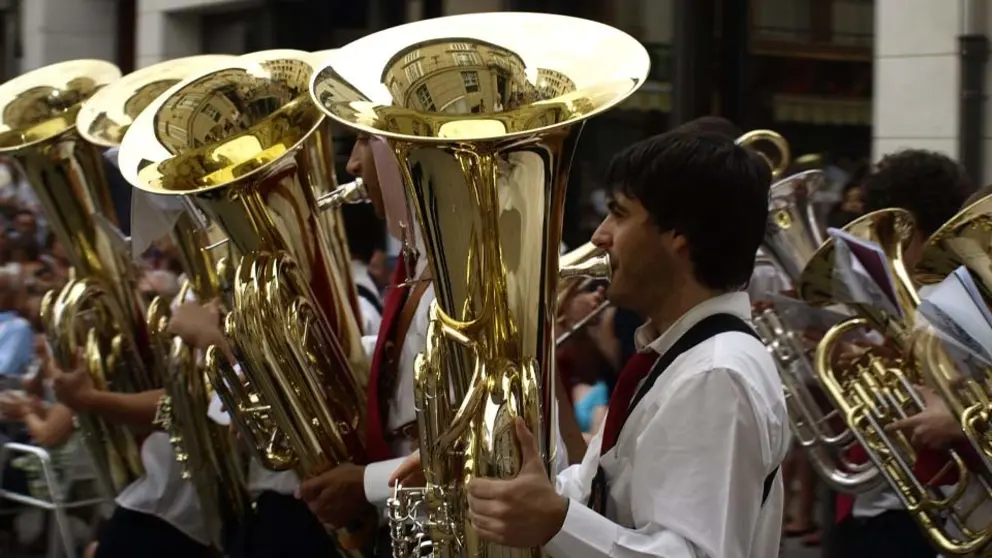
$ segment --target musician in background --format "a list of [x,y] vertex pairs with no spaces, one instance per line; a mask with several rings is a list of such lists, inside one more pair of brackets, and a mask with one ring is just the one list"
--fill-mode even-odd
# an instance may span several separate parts
[[[864,189],[865,213],[888,208],[900,208],[908,211],[915,217],[917,230],[903,256],[906,269],[913,269],[919,261],[926,239],[956,213],[974,189],[963,168],[945,155],[923,150],[905,150],[883,157],[872,174],[866,179]],[[857,496],[837,495],[837,526],[827,535],[827,556],[839,558],[873,557],[932,558],[935,554],[925,536],[905,508],[892,488],[884,484],[877,488]],[[849,458],[867,459],[860,448],[854,448]]]
[[[468,485],[470,518],[482,538],[514,547],[542,546],[552,557],[628,557],[641,556],[734,558],[775,556],[778,552],[782,512],[782,482],[778,469],[788,449],[790,433],[782,388],[774,361],[748,324],[751,308],[747,293],[740,292],[752,273],[755,252],[764,235],[770,177],[768,166],[751,152],[718,135],[674,131],[636,143],[616,156],[608,169],[607,180],[613,189],[610,213],[595,234],[594,242],[610,253],[614,273],[606,295],[617,306],[632,309],[648,319],[637,335],[640,352],[628,362],[617,383],[603,430],[592,441],[581,465],[572,466],[557,477],[557,488],[548,481],[534,438],[519,419],[516,426],[523,459],[519,475],[513,480],[475,479]],[[396,474],[400,480],[420,467],[414,458]]]

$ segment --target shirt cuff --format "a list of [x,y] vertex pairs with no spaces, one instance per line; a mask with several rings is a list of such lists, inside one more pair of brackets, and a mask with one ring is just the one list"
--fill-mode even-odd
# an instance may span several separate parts
[[406,459],[406,457],[398,458],[369,464],[365,467],[364,476],[364,488],[367,501],[372,504],[378,507],[384,507],[388,499],[392,497],[393,493],[393,489],[388,486],[388,481],[392,475]]
[[559,532],[544,547],[547,553],[553,558],[565,558],[579,556],[609,556],[619,536],[619,526],[576,500],[570,500],[565,520]]

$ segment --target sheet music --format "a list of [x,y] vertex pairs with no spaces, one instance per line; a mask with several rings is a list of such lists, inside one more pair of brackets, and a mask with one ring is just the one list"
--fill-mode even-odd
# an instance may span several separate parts
[[835,297],[839,302],[867,304],[876,307],[893,316],[903,318],[902,309],[898,304],[893,280],[884,254],[878,246],[836,229],[828,229],[828,233],[834,238],[835,256],[833,271],[833,288]]
[[979,292],[969,271],[963,265],[938,284],[933,286],[917,310],[920,325],[931,325],[936,335],[944,342],[949,354],[969,369],[982,369],[992,365],[992,316]]

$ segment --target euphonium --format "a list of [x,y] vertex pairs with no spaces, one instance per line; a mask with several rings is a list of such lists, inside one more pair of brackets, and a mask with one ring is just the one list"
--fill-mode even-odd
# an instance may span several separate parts
[[[405,556],[428,535],[434,556],[539,556],[540,549],[511,549],[480,540],[466,514],[465,483],[476,476],[511,478],[518,472],[519,455],[512,431],[513,418],[521,416],[538,439],[546,466],[553,455],[555,321],[561,221],[567,172],[581,122],[618,104],[643,84],[649,64],[644,47],[628,35],[599,23],[547,14],[486,13],[419,21],[370,35],[333,52],[314,76],[310,92],[324,111],[340,123],[387,139],[396,153],[405,182],[408,202],[415,208],[437,299],[431,307],[427,346],[416,362],[415,392],[422,462],[428,483],[424,489],[397,488],[390,509],[395,556]],[[545,41],[551,31],[564,40]]]
[[[985,196],[967,207],[954,216],[929,238],[925,245],[921,259],[914,269],[914,278],[922,284],[935,284],[963,265],[972,273],[987,305],[992,301],[992,212],[992,196]],[[983,375],[977,376],[959,371],[948,359],[941,347],[941,341],[932,333],[926,333],[921,340],[926,375],[930,385],[936,389],[961,423],[966,436],[987,469],[992,470],[992,372],[986,368]]]
[[[938,550],[945,554],[970,554],[983,548],[989,543],[992,532],[986,525],[973,525],[973,514],[977,508],[965,490],[970,484],[983,489],[987,499],[990,489],[984,475],[972,474],[961,457],[951,450],[949,464],[933,478],[918,478],[914,468],[918,454],[904,433],[884,430],[891,422],[917,413],[923,409],[923,402],[913,385],[922,381],[919,345],[912,329],[919,298],[904,264],[903,251],[916,232],[913,217],[902,209],[887,209],[867,214],[843,228],[849,233],[877,244],[884,253],[892,279],[895,301],[902,315],[895,315],[865,303],[847,304],[863,316],[840,323],[827,332],[817,348],[815,365],[818,377],[862,447]],[[848,333],[865,327],[871,327],[885,334],[898,350],[899,356],[893,359],[870,351],[842,370],[837,370],[832,362],[834,354]],[[835,298],[831,288],[834,260],[834,240],[828,240],[817,252],[805,269],[798,285],[799,295],[815,305]],[[959,481],[947,492],[932,482],[953,469]]]
[[[42,303],[42,320],[56,361],[63,370],[73,370],[77,351],[83,350],[86,366],[96,389],[123,392],[145,391],[161,385],[152,364],[144,321],[144,302],[138,294],[135,269],[123,240],[113,228],[118,222],[110,197],[101,149],[80,136],[75,122],[83,104],[101,88],[122,78],[119,69],[106,61],[80,60],[51,65],[22,75],[0,86],[0,153],[14,160],[36,193],[54,235],[65,248],[73,268],[72,277],[60,292],[50,291]],[[107,490],[116,494],[144,472],[137,440],[128,427],[111,423],[94,414],[79,414],[78,419],[98,476]]]
[[[210,399],[210,386],[194,354],[178,339],[169,334],[170,300],[157,296],[148,306],[146,320],[157,369],[160,373],[166,393],[161,402],[157,421],[169,434],[177,457],[183,468],[183,477],[190,480],[197,490],[213,542],[221,549],[224,521],[244,517],[250,506],[245,480],[234,445],[226,429],[208,418],[207,411]],[[106,147],[118,147],[134,118],[160,94],[193,72],[232,58],[228,56],[206,55],[171,60],[136,71],[99,91],[81,108],[77,121],[78,130],[89,142]],[[177,218],[171,235],[177,247],[188,279],[182,290],[183,296],[192,284],[197,296],[209,299],[217,295],[216,278],[210,256],[203,248],[202,232],[189,214],[183,213]]]
[[[331,161],[326,158],[329,122],[310,100],[307,87],[312,72],[309,53],[280,49],[245,55],[210,71],[191,76],[160,96],[138,117],[125,138],[125,149],[132,140],[141,147],[122,151],[121,163],[134,175],[137,187],[156,194],[184,195],[222,229],[241,258],[231,278],[230,308],[224,326],[241,367],[245,382],[215,346],[207,351],[206,360],[213,384],[245,441],[263,466],[275,470],[296,469],[302,477],[364,455],[360,433],[368,362],[361,347],[356,315],[334,276],[350,262],[335,262],[320,212],[361,196],[361,184],[333,191]],[[361,541],[339,538],[343,552],[357,552]]]
[[[747,132],[736,139],[736,143],[741,146],[752,149],[759,156],[764,159],[771,169],[772,179],[778,179],[787,171],[791,163],[791,155],[788,142],[778,133],[770,130],[758,129]],[[760,144],[769,144],[777,153],[770,154],[755,147]]]

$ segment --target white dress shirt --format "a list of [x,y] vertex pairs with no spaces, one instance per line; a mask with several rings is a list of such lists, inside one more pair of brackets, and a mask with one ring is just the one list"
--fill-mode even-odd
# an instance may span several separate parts
[[[165,521],[199,543],[205,545],[211,545],[210,537],[203,518],[203,513],[198,494],[192,482],[182,479],[182,467],[177,460],[168,434],[157,430],[145,439],[141,448],[141,457],[146,474],[132,483],[119,494],[116,500],[117,505],[133,511],[154,516]],[[176,297],[170,304],[173,311],[183,302]],[[190,289],[186,301],[195,300]]]
[[[782,386],[772,357],[759,341],[741,332],[729,332],[712,337],[678,357],[631,411],[615,447],[600,458],[602,432],[594,437],[581,464],[572,466],[557,477],[558,492],[571,499],[562,529],[544,548],[553,557],[768,558],[778,554],[783,512],[783,485],[779,471],[765,503],[761,504],[765,479],[780,466],[789,449],[790,433]],[[648,345],[660,355],[701,319],[717,313],[728,313],[749,321],[752,309],[746,292],[720,295],[693,308],[656,339],[646,342],[653,334],[650,322],[637,331],[638,347]],[[594,476],[601,465],[608,479],[607,518],[586,507]]]

